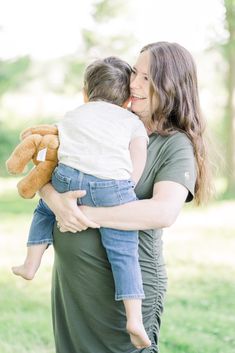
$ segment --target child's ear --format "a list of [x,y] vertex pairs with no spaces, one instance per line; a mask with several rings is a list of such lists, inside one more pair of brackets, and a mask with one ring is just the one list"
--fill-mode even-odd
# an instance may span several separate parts
[[90,100],[89,99],[87,95],[87,93],[84,87],[83,86],[83,91],[82,89],[84,103],[86,103]]

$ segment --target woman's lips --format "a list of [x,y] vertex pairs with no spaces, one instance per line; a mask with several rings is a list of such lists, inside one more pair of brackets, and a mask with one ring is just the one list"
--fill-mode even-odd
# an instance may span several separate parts
[[131,95],[131,102],[134,102],[139,101],[147,98],[144,97],[139,95]]

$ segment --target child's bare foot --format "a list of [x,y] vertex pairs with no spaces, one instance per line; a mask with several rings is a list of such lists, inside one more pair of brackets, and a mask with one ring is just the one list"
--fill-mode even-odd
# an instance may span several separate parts
[[22,264],[24,265],[12,267],[12,271],[15,275],[20,276],[25,279],[28,280],[32,280],[34,277],[37,270],[37,268],[30,266],[26,264]]
[[40,265],[42,256],[48,245],[47,243],[42,243],[44,244],[38,244],[27,247],[27,255],[23,265],[19,266],[12,267],[12,270],[15,275],[20,276],[25,279],[28,280],[32,280],[34,277]]
[[130,338],[133,345],[138,349],[140,349],[151,346],[151,342],[146,332],[142,322],[131,321],[129,320],[126,327],[129,334],[130,334]]

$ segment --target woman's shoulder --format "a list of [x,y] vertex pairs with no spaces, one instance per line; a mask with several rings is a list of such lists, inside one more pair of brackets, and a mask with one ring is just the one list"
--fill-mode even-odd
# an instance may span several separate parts
[[192,148],[192,144],[189,138],[185,133],[178,131],[177,131],[172,134],[166,135],[164,136],[157,133],[153,133],[150,137],[150,143],[153,145],[157,145],[159,149],[160,148],[167,149],[173,149],[175,150],[179,148],[185,147]]
[[171,133],[167,135],[161,135],[158,133],[152,133],[150,136],[151,139],[157,141],[164,143],[171,142],[171,143],[174,142],[179,141],[187,143],[191,143],[190,139],[189,138],[186,134],[186,133],[180,131],[176,131],[173,133]]

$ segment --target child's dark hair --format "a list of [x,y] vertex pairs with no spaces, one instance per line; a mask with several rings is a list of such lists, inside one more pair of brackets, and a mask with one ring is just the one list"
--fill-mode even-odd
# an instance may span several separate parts
[[88,97],[89,101],[96,101],[100,100],[109,102],[117,105],[122,106],[127,99],[129,98],[130,94],[130,89],[129,89],[131,69],[130,65],[124,61],[116,57],[107,57],[107,58],[95,61],[89,65],[86,69],[84,77],[84,89]]

